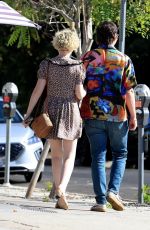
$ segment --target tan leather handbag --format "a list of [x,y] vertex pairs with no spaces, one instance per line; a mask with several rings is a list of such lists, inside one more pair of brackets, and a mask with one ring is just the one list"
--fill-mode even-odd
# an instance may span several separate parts
[[34,118],[30,126],[35,133],[39,138],[47,138],[49,133],[52,131],[53,127],[53,125],[47,113],[41,113],[40,115]]

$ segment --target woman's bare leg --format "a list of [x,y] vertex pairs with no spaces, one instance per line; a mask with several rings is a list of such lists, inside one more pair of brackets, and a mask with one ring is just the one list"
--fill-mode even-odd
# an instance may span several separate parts
[[68,208],[68,204],[65,196],[65,192],[71,176],[73,170],[75,158],[76,150],[77,140],[50,140],[51,150],[52,164],[53,180],[54,178],[55,190],[56,198],[58,199],[56,204],[55,207],[55,208],[59,208],[67,210]]
[[60,184],[62,175],[63,159],[62,144],[62,140],[56,139],[58,140],[50,140],[51,154],[52,166],[52,170],[54,183],[56,188],[58,188]]
[[66,189],[70,179],[74,166],[75,157],[76,153],[77,140],[63,140],[63,161],[62,174],[59,187],[61,191],[65,194]]

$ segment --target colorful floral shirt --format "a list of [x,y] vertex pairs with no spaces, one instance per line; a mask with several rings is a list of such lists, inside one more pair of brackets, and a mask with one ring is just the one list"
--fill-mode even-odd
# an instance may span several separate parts
[[113,47],[108,47],[107,49],[101,48],[96,49],[88,52],[82,57],[82,60],[86,69],[86,77],[84,83],[87,89],[87,96],[83,99],[81,107],[81,115],[83,119],[95,119],[120,122],[118,121],[125,121],[127,118],[126,103],[126,92],[130,89],[136,85],[136,81],[134,69],[131,59],[126,55],[122,53]]

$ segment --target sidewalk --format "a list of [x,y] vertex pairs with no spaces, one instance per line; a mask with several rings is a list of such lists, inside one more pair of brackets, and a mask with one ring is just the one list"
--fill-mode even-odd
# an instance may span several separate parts
[[43,189],[35,188],[31,198],[29,199],[25,199],[27,188],[14,186],[9,187],[1,186],[0,189],[0,230],[67,230],[100,230],[98,229],[107,230],[115,230],[119,229],[124,230],[142,230],[140,229],[149,230],[150,228],[150,206],[143,205],[139,205],[133,202],[125,202],[126,210],[122,212],[117,212],[110,208],[109,207],[107,213],[91,212],[90,208],[94,203],[94,197],[81,194],[68,193],[69,210],[65,211],[65,210],[54,209],[55,201],[51,200],[52,201],[48,200],[49,193]]

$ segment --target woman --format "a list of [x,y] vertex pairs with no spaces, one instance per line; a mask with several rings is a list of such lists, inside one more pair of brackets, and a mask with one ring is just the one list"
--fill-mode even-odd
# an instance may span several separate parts
[[55,208],[68,209],[68,204],[65,195],[66,189],[70,179],[73,170],[76,151],[77,141],[78,138],[81,137],[82,127],[82,121],[80,116],[79,107],[79,101],[85,96],[86,92],[83,87],[83,81],[85,77],[85,73],[80,62],[71,58],[70,56],[72,52],[78,48],[79,44],[79,40],[76,32],[69,29],[65,29],[56,33],[53,39],[53,44],[54,48],[58,50],[59,55],[51,59],[46,59],[41,62],[40,67],[38,71],[38,80],[36,85],[31,96],[28,108],[26,114],[24,122],[25,127],[29,124],[26,122],[43,91],[47,84],[47,97],[44,103],[44,110],[48,112],[50,118],[53,124],[53,131],[49,134],[49,138],[51,149],[52,169],[55,188],[56,188],[55,193],[57,200],[58,198]]

